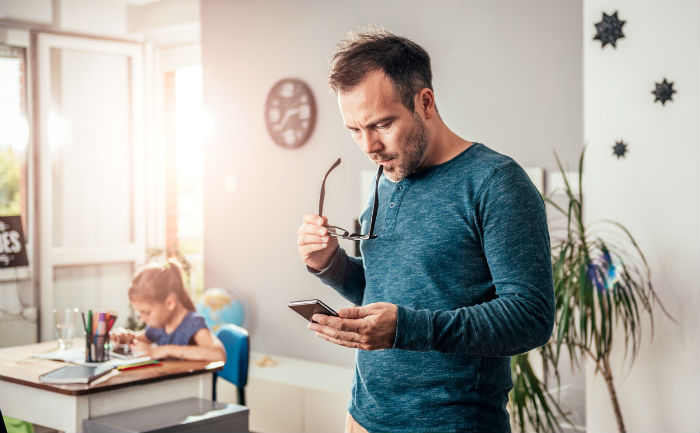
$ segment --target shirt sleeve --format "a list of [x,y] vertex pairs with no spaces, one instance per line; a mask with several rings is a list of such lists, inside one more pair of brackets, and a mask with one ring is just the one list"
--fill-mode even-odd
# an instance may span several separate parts
[[147,339],[152,342],[158,344],[159,339],[160,341],[161,334],[157,328],[153,328],[147,326],[144,334]]
[[207,328],[206,322],[204,318],[201,314],[194,312],[190,317],[188,321],[184,345],[194,344],[193,337],[200,329]]
[[318,277],[322,282],[335,290],[346,299],[356,305],[362,305],[365,286],[365,280],[363,263],[362,258],[350,257],[342,248],[338,247],[330,262],[324,269],[317,271],[307,266],[307,270]]
[[461,353],[473,356],[507,356],[525,352],[546,343],[551,335],[554,319],[554,303],[550,243],[543,200],[525,172],[516,163],[512,162],[495,170],[485,182],[477,197],[474,214],[495,291],[495,297],[487,302],[448,311],[421,310],[398,306],[398,312],[395,348],[420,351],[436,350],[442,352]]

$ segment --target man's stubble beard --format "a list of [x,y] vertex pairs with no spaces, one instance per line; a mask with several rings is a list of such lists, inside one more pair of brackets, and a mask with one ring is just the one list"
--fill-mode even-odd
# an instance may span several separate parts
[[425,131],[425,127],[418,114],[414,112],[414,127],[410,136],[407,138],[404,150],[405,161],[395,169],[395,176],[391,176],[387,173],[388,177],[395,183],[401,181],[411,174],[416,172],[424,160],[425,152],[428,145],[427,137]]

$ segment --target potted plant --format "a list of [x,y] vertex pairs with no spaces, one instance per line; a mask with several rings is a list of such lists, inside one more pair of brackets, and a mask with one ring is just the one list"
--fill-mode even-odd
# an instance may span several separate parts
[[[605,380],[620,433],[625,432],[624,422],[613,380],[613,373],[610,362],[614,341],[624,342],[624,355],[630,355],[630,369],[638,352],[642,334],[641,317],[648,314],[653,332],[653,307],[656,302],[665,315],[670,317],[657,296],[651,280],[648,262],[631,233],[620,223],[608,220],[588,224],[584,221],[583,168],[585,148],[579,159],[578,194],[574,193],[558,157],[557,162],[564,180],[566,199],[566,205],[559,204],[551,197],[544,197],[544,201],[567,218],[563,236],[556,238],[552,235],[552,253],[555,300],[555,328],[550,342],[538,350],[547,369],[558,375],[558,363],[561,350],[565,347],[575,365],[580,365],[578,360],[588,359],[595,364],[595,374],[601,374]],[[560,429],[558,419],[564,416],[554,397],[540,383],[529,368],[527,353],[513,358],[514,385],[510,402],[516,426],[524,430],[527,422],[535,431],[555,431]],[[606,231],[605,240],[600,234],[602,228],[614,230]]]

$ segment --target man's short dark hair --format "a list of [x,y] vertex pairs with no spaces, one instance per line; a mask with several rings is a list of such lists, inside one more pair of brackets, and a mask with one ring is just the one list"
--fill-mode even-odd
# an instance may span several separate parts
[[364,79],[369,73],[380,70],[384,72],[392,81],[403,105],[414,112],[414,95],[424,88],[432,89],[432,75],[429,54],[419,45],[408,39],[382,30],[358,33],[352,33],[338,45],[338,50],[332,58],[329,79],[329,84],[334,93],[345,93],[350,91]]

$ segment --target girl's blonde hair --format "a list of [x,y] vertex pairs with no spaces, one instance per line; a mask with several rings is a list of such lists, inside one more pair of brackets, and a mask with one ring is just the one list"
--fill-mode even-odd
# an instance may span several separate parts
[[129,300],[143,300],[161,303],[165,302],[168,295],[173,294],[180,303],[189,311],[195,311],[196,309],[192,300],[184,287],[182,271],[177,261],[171,259],[164,264],[149,264],[142,268],[135,276],[128,291],[128,296]]

